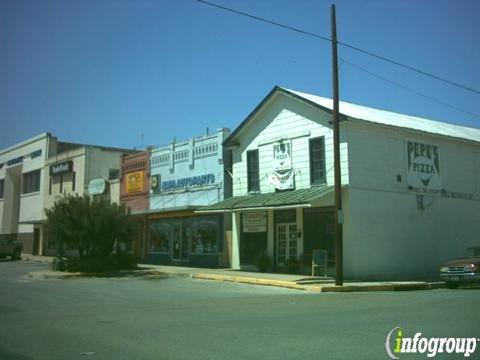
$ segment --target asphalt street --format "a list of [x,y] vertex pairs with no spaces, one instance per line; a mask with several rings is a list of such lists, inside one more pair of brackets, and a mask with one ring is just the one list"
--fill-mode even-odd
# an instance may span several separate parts
[[[0,261],[0,359],[84,359],[352,359],[387,359],[385,340],[390,330],[399,325],[409,336],[419,332],[428,337],[480,337],[480,289],[438,290],[422,291],[319,294],[281,288],[197,280],[185,277],[147,278],[130,277],[110,278],[86,278],[62,280],[31,279],[25,276],[30,272],[49,269],[47,264],[24,261]],[[427,359],[426,355],[401,354],[401,359]],[[461,358],[465,357],[443,354],[440,359]],[[480,347],[470,358],[480,358]]]

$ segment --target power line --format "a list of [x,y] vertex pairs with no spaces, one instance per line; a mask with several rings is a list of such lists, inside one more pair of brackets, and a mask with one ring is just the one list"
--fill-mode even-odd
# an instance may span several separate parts
[[214,7],[243,16],[250,18],[270,24],[299,33],[331,42],[329,38],[319,35],[303,30],[286,25],[270,20],[260,17],[243,12],[229,8],[202,0],[195,0],[201,3]]
[[[363,49],[337,40],[338,44],[356,51],[376,58],[381,60],[423,75],[445,83],[474,93],[480,96],[480,91],[472,88],[424,71],[416,68],[412,66],[403,64],[399,62]],[[332,41],[330,38],[326,37],[290,26],[286,25],[264,18],[229,8],[203,0],[196,0],[197,2],[239,15],[243,16],[293,31],[298,33],[330,42]]]
[[444,102],[407,87],[401,84],[394,81],[381,76],[370,71],[364,68],[354,64],[347,60],[343,58],[341,58],[342,63],[344,63],[356,69],[364,72],[374,77],[394,85],[405,90],[434,102],[450,108],[477,118],[480,119],[480,115],[473,113],[455,106]]

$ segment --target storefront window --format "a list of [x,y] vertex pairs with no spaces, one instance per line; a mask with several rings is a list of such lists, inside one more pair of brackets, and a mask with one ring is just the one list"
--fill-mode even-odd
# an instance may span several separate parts
[[171,227],[171,220],[157,220],[151,222],[150,227],[150,252],[167,253],[171,252],[170,251]]
[[210,217],[201,217],[193,219],[192,247],[192,254],[200,255],[205,254],[216,254],[218,249],[218,218],[214,216]]

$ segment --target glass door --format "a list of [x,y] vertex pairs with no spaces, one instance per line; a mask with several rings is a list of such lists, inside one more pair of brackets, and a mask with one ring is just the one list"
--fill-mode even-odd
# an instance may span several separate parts
[[188,236],[182,236],[182,221],[173,221],[172,226],[172,237],[173,241],[172,256],[172,260],[180,261],[184,261],[188,260]]
[[284,224],[277,224],[277,256],[276,260],[278,265],[282,265],[286,263],[288,259],[297,259],[297,227],[296,223],[286,223]]

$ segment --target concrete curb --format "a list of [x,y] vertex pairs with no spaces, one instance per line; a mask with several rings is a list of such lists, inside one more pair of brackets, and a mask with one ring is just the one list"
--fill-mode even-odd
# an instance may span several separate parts
[[300,285],[290,281],[240,276],[234,276],[218,274],[200,273],[192,273],[190,278],[197,279],[233,282],[256,285],[273,286],[306,291],[327,293],[332,292],[361,292],[384,291],[404,291],[425,290],[429,290],[443,287],[443,283],[411,282],[399,282],[389,283],[367,284],[356,283],[352,284],[346,284],[343,286],[337,286],[333,284],[310,284]]
[[298,285],[291,281],[268,279],[256,278],[240,276],[234,276],[214,274],[202,273],[193,273],[190,277],[194,279],[211,280],[241,283],[248,284],[270,286],[289,288],[293,289],[302,290],[306,290],[305,286]]

